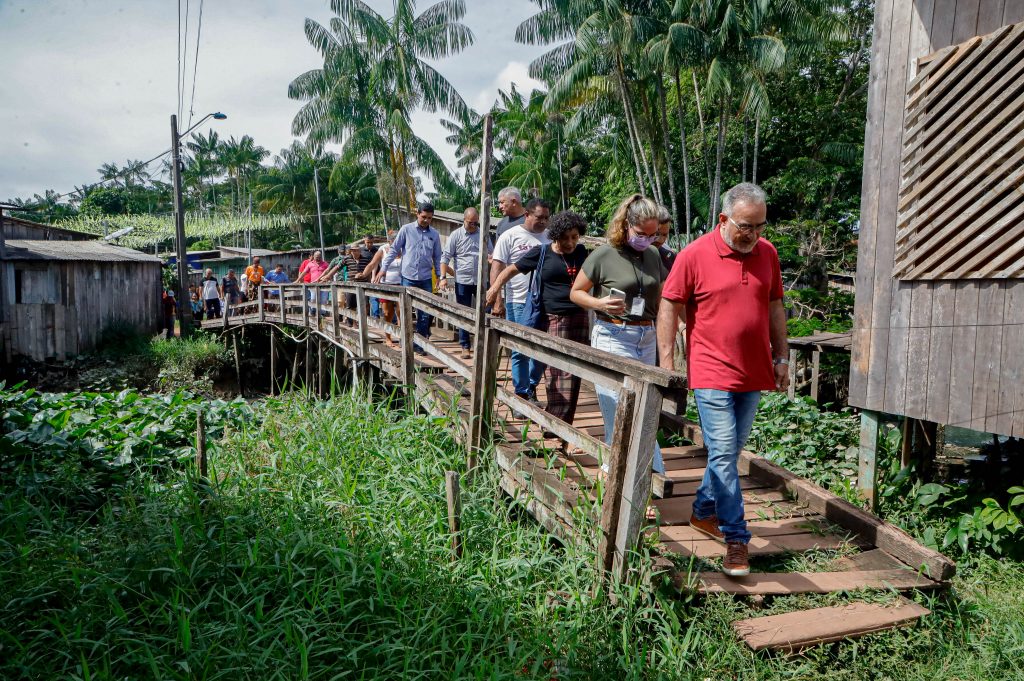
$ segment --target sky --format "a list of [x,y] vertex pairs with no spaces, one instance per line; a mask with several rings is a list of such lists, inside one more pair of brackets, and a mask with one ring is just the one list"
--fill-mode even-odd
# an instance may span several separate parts
[[[177,111],[178,0],[0,0],[0,201],[53,189],[63,194],[84,183],[99,181],[98,168],[104,163],[124,164],[127,159],[147,160],[170,148],[170,115]],[[292,142],[291,121],[302,103],[287,98],[287,84],[298,75],[321,65],[316,51],[306,40],[303,28],[306,17],[326,24],[332,16],[328,0],[204,0],[192,122],[213,111],[224,111],[228,120],[206,122],[199,130],[216,129],[222,138],[247,134],[274,154]],[[516,44],[514,29],[537,9],[529,0],[468,0],[464,21],[476,36],[474,46],[435,64],[474,109],[485,110],[494,102],[499,88],[507,90],[513,82],[524,91],[541,85],[529,78],[528,64],[546,48]],[[445,141],[439,113],[417,112],[413,129],[439,152],[451,170],[457,169],[454,151]],[[192,88],[199,0],[190,0],[185,113],[179,128],[186,128]],[[391,15],[391,0],[367,0],[379,13]],[[418,1],[419,12],[434,4],[431,0]]]

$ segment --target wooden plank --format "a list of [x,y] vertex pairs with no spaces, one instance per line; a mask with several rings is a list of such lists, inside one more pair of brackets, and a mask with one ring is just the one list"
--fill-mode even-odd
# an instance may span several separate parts
[[603,442],[578,429],[575,424],[571,425],[549,414],[528,401],[503,388],[499,387],[496,391],[497,399],[528,418],[544,430],[552,432],[572,446],[578,447],[600,460],[608,460],[610,455],[608,446]]
[[1024,21],[1024,4],[1018,0],[1006,0],[1003,18],[1003,25]]
[[942,49],[961,41],[953,41],[953,26],[956,14],[957,0],[934,0],[933,21],[930,36],[933,50]]
[[1020,437],[1024,435],[1024,355],[1019,351],[1024,345],[1024,282],[1019,281],[1006,282],[1004,306],[1004,329],[1003,354],[1001,365],[998,407],[996,423],[986,428],[991,432]]
[[952,343],[954,350],[951,363],[950,380],[949,412],[945,423],[964,427],[968,427],[971,420],[974,382],[974,371],[977,337],[977,328],[978,282],[956,282],[955,325],[952,331]]
[[[847,539],[833,535],[816,535],[808,533],[763,537],[753,536],[748,544],[748,556],[753,557],[774,556],[792,553],[801,553],[814,550],[833,550],[841,548],[849,543]],[[703,559],[725,557],[727,549],[725,545],[715,540],[705,537],[674,541],[666,541],[661,544],[662,551],[673,552],[685,557],[693,556]]]
[[625,386],[637,395],[634,407],[632,434],[629,443],[622,485],[622,497],[615,537],[615,552],[612,568],[613,578],[619,581],[625,578],[627,554],[634,549],[639,538],[642,526],[646,523],[645,512],[651,497],[651,473],[655,449],[658,445],[657,432],[662,406],[662,395],[656,384],[627,376]]
[[933,329],[930,328],[933,298],[933,282],[914,282],[913,287],[909,335],[904,406],[904,413],[915,418],[927,418],[926,404],[928,395],[929,365],[931,357],[931,340]]
[[805,573],[796,572],[780,573],[755,573],[742,577],[729,577],[721,573],[707,572],[697,572],[692,580],[688,580],[686,575],[677,575],[675,579],[677,587],[683,590],[697,590],[703,593],[724,593],[738,595],[789,595],[793,594],[849,592],[859,590],[899,590],[936,588],[938,584],[905,567],[901,569]]
[[946,423],[948,418],[949,397],[953,349],[953,333],[955,298],[955,288],[953,282],[935,282],[933,286],[932,299],[931,330],[929,345],[929,354],[925,418],[936,423]]
[[856,553],[842,558],[834,562],[834,567],[839,570],[850,571],[885,570],[898,570],[916,575],[916,571],[911,570],[905,565],[881,549],[873,549],[868,551]]
[[855,282],[854,332],[849,391],[849,403],[859,406],[867,405],[867,389],[871,360],[871,332],[874,307],[873,285],[875,280],[875,255],[878,227],[878,203],[888,86],[889,82],[887,78],[889,53],[892,39],[893,0],[879,0],[875,6],[869,85],[861,206],[861,228],[858,240],[858,263]]
[[[747,523],[747,528],[753,536],[764,538],[786,535],[809,534],[813,533],[824,534],[825,525],[822,516],[813,515],[793,518],[758,520],[752,520]],[[699,530],[687,524],[682,525],[660,526],[658,530],[658,538],[664,542],[674,541],[679,542],[709,540],[708,536]]]
[[918,543],[903,530],[884,521],[808,481],[801,479],[769,461],[744,450],[740,453],[739,472],[757,475],[771,484],[782,486],[800,503],[806,505],[810,510],[823,516],[830,522],[858,535],[867,542],[889,553],[911,567],[923,567],[926,575],[937,580],[948,580],[955,572],[955,564],[947,557]]
[[600,569],[609,573],[613,568],[615,560],[617,533],[621,507],[625,465],[629,450],[629,443],[632,436],[636,397],[636,393],[624,386],[619,390],[608,462],[609,469],[605,477],[600,520],[600,534],[598,552]]
[[[787,517],[791,515],[794,507],[783,503],[786,499],[786,495],[782,491],[769,487],[764,486],[746,490],[744,500],[745,518],[749,521],[762,519],[775,506]],[[692,507],[696,496],[688,495],[655,500],[653,503],[659,514],[660,526],[681,525],[688,524],[692,513]]]
[[1000,364],[1002,353],[1003,319],[1005,295],[1004,282],[992,281],[979,282],[978,321],[972,395],[970,429],[985,432],[987,418],[996,416],[999,391]]
[[973,36],[977,36],[977,23],[980,0],[958,0],[956,4],[956,9],[953,26],[952,43],[958,43],[964,41]]
[[823,643],[859,637],[871,633],[908,625],[930,613],[928,609],[906,599],[901,599],[900,605],[887,606],[871,603],[856,603],[843,606],[819,608],[737,621],[733,623],[734,631],[754,650],[766,649],[792,651]]
[[[890,275],[893,262],[900,168],[898,157],[884,157],[880,169],[875,241],[871,335],[871,370],[868,375],[866,404],[870,408],[883,408],[887,375],[892,365],[888,360],[889,324],[893,282]],[[888,81],[882,144],[883,149],[902,149],[904,109],[909,53],[910,24],[913,2],[896,2],[893,8],[890,49],[886,72]]]
[[877,412],[864,409],[861,413],[861,422],[859,436],[858,461],[858,472],[857,483],[859,493],[867,502],[872,509],[876,503],[877,453],[879,434],[879,416]]
[[1019,5],[1019,0],[980,0],[976,30],[977,34],[982,35],[990,33],[1004,25],[1003,18],[1005,5],[1017,2]]
[[[552,366],[580,377],[584,380],[614,390],[621,386],[623,379],[627,374],[621,374],[600,365],[574,361],[571,354],[566,353],[557,348],[550,348],[540,343],[534,338],[525,338],[508,335],[503,327],[496,330],[499,335],[500,345],[512,351],[519,352],[548,366]],[[562,340],[552,337],[546,336],[552,340]],[[580,344],[575,344],[581,347],[587,347]]]
[[908,363],[910,317],[913,287],[913,283],[890,279],[892,301],[890,311],[887,357],[888,367],[883,400],[883,411],[890,413],[904,413]]

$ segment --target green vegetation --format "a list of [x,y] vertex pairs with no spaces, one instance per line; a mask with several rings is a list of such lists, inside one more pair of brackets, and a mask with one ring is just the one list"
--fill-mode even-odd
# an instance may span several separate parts
[[[465,557],[457,563],[450,558],[443,485],[444,470],[460,468],[464,455],[439,419],[390,411],[355,395],[313,404],[298,396],[268,401],[255,411],[238,402],[210,405],[184,395],[152,399],[131,393],[78,398],[2,392],[3,504],[0,526],[0,675],[6,678],[517,678],[965,679],[1021,679],[1020,653],[1024,644],[1024,568],[979,555],[962,565],[950,593],[917,596],[935,612],[916,627],[815,649],[794,657],[749,653],[728,626],[738,618],[844,601],[841,595],[776,598],[760,610],[728,597],[696,601],[635,582],[617,589],[615,605],[596,587],[593,546],[559,547],[518,508],[496,499],[496,473],[488,467],[463,485]],[[113,468],[132,438],[142,437],[118,477],[90,477],[106,503],[77,503],[78,476],[51,474],[54,466],[71,458]],[[210,481],[198,480],[192,468],[191,423],[197,408],[206,409],[211,428]],[[66,421],[58,457],[48,456],[54,435],[43,423]],[[809,567],[826,566],[831,556],[823,552]],[[91,450],[82,443],[95,436],[104,447]],[[132,424],[132,434],[120,438],[121,424]]]

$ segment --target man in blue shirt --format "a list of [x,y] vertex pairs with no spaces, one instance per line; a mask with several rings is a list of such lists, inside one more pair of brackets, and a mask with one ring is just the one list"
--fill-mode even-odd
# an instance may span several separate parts
[[[277,284],[290,283],[290,280],[282,264],[276,264],[275,269],[265,276],[264,281],[267,282]],[[280,294],[280,289],[270,289],[269,294],[270,298],[278,298]]]
[[[429,292],[433,291],[432,272],[442,273],[441,258],[442,252],[439,233],[430,226],[435,209],[431,203],[425,202],[418,205],[416,221],[403,226],[393,244],[392,248],[384,258],[377,274],[374,278],[375,284],[379,282],[395,258],[401,256],[401,274],[403,286],[413,286]],[[429,339],[432,316],[418,309],[416,323],[416,333]],[[424,350],[418,345],[413,345],[417,354],[425,354]]]

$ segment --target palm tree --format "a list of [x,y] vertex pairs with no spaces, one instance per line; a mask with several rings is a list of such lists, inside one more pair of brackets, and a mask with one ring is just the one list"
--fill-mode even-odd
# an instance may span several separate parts
[[113,181],[113,186],[123,186],[122,170],[114,163],[104,163],[96,170],[100,175],[101,181],[104,182]]
[[235,203],[238,214],[243,212],[242,192],[243,178],[250,176],[259,168],[261,163],[270,153],[261,146],[256,145],[253,138],[244,134],[240,140],[236,140],[233,135],[229,140],[220,144],[218,154],[218,162],[225,170],[229,178],[234,180],[236,191],[236,199]]
[[293,120],[293,133],[308,136],[311,143],[341,142],[344,156],[351,161],[364,160],[371,162],[379,178],[382,168],[388,167],[396,204],[410,204],[415,194],[414,168],[427,171],[435,180],[448,179],[448,171],[432,148],[411,131],[411,114],[418,109],[433,111],[440,109],[460,118],[465,115],[466,105],[454,87],[425,60],[444,58],[473,43],[472,32],[458,21],[465,15],[465,0],[442,0],[417,15],[415,0],[394,0],[394,15],[386,19],[361,0],[331,0],[332,11],[337,15],[328,29],[307,18],[306,37],[322,54],[325,66],[300,75],[289,85],[289,96],[307,102]]
[[209,178],[212,197],[212,205],[217,205],[216,190],[213,180],[223,171],[219,159],[222,144],[216,131],[210,130],[205,137],[202,133],[193,133],[194,141],[187,142],[187,147],[192,153],[191,162],[186,161],[186,169],[185,174],[189,174],[198,184],[200,197],[204,193],[203,186],[203,181]]
[[137,183],[139,185],[144,186],[149,182],[151,178],[150,174],[147,170],[147,164],[141,160],[136,160],[128,159],[122,171],[125,188],[130,187]]
[[440,124],[450,133],[446,138],[445,142],[454,147],[458,165],[467,169],[467,176],[478,186],[480,178],[480,165],[482,161],[483,152],[482,148],[483,126],[484,117],[472,109],[467,109],[463,116],[456,120],[441,119]]

